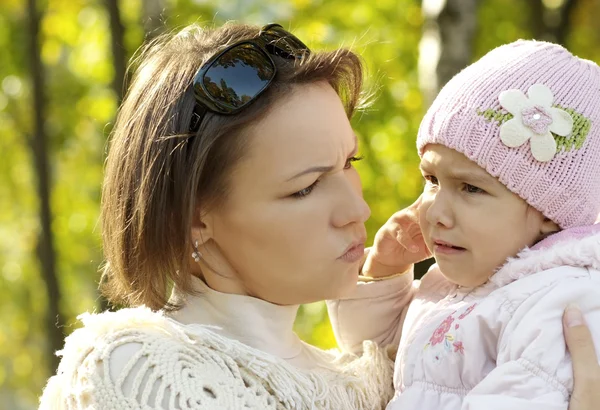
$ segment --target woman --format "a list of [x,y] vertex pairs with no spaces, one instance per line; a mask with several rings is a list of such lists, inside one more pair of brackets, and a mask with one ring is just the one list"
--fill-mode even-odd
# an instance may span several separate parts
[[[58,374],[48,381],[40,408],[223,409],[382,409],[391,396],[392,363],[386,352],[366,341],[363,356],[323,351],[301,342],[291,329],[299,304],[340,297],[355,288],[366,236],[364,225],[370,211],[362,196],[360,181],[352,163],[357,160],[357,140],[348,120],[359,103],[362,71],[358,57],[345,49],[326,53],[311,53],[302,42],[276,24],[258,28],[239,25],[228,25],[211,31],[192,26],[173,37],[163,37],[145,48],[115,126],[106,168],[102,202],[103,236],[106,259],[102,288],[109,300],[134,308],[81,317],[85,326],[67,338]],[[589,386],[600,371],[589,363],[589,341],[580,335],[586,330],[575,326],[567,337],[588,342],[576,353],[588,356],[575,364],[582,367],[578,410],[588,410],[595,393]]]

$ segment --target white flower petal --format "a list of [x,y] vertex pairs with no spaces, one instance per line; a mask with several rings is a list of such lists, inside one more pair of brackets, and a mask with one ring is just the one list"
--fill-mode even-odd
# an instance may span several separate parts
[[540,105],[546,108],[551,108],[554,98],[552,91],[546,86],[542,84],[533,84],[528,90],[528,95],[529,99],[533,105]]
[[541,162],[546,162],[551,160],[555,155],[557,150],[557,146],[556,142],[554,138],[549,131],[546,135],[537,135],[532,138],[530,142],[531,146],[531,150],[533,155],[535,159]]
[[527,127],[522,124],[520,120],[513,118],[502,125],[500,129],[500,137],[503,143],[509,147],[518,147],[525,143],[529,139],[534,136],[534,133]]
[[549,128],[552,132],[558,135],[563,136],[567,136],[572,133],[573,123],[573,119],[571,115],[567,112],[561,109],[555,108],[550,108],[550,112],[552,116],[553,121]]
[[498,97],[499,101],[503,108],[515,116],[520,115],[521,110],[526,106],[529,105],[528,99],[523,92],[517,89],[509,89],[501,92]]

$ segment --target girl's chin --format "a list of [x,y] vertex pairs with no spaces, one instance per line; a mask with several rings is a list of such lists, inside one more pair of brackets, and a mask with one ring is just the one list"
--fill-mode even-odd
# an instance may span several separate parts
[[445,279],[455,285],[466,288],[474,288],[480,286],[484,284],[489,280],[489,276],[483,277],[484,278],[467,277],[463,274],[454,274],[454,271],[450,269],[446,269],[440,264],[438,264],[441,272]]

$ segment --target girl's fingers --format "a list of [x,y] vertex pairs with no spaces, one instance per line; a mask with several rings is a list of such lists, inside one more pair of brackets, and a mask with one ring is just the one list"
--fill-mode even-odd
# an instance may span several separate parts
[[403,230],[398,230],[396,237],[397,242],[408,251],[412,253],[416,253],[419,252],[420,248],[419,244],[415,241],[413,237]]

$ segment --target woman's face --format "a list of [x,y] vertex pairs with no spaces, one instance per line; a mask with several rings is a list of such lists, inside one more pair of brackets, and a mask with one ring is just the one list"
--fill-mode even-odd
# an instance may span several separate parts
[[363,198],[359,175],[352,165],[358,150],[357,141],[338,95],[327,83],[298,86],[260,121],[248,131],[249,147],[244,158],[235,168],[230,181],[230,190],[224,205],[212,211],[203,218],[209,240],[202,244],[202,271],[207,283],[216,290],[249,295],[278,304],[298,304],[339,297],[355,287],[366,236],[364,224],[371,213]]

